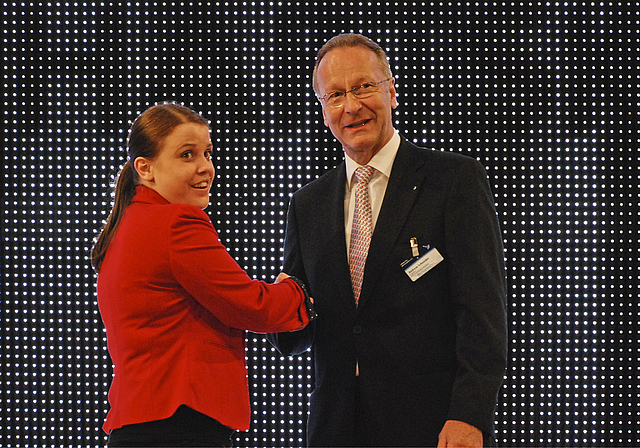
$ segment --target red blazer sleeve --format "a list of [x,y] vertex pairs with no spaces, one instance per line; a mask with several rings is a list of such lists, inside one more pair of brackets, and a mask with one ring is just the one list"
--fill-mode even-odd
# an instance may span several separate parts
[[276,284],[268,284],[262,281],[250,279],[230,255],[219,240],[218,235],[209,218],[203,211],[191,206],[177,207],[171,220],[169,232],[169,253],[171,270],[180,285],[203,306],[216,316],[221,322],[232,328],[260,333],[296,330],[308,323],[304,293],[295,281],[288,279]]

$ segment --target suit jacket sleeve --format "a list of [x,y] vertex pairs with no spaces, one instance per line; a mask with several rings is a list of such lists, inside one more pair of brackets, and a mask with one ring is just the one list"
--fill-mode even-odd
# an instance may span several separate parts
[[489,434],[493,433],[493,421],[497,397],[505,372],[507,355],[506,340],[506,288],[504,256],[501,234],[492,195],[485,171],[479,162],[465,163],[452,183],[449,193],[449,209],[445,214],[445,232],[452,301],[456,323],[456,347],[457,369],[451,400],[449,418],[468,422]]
[[[284,250],[284,256],[283,271],[288,274],[297,277],[307,284],[307,279],[300,249],[296,222],[295,201],[295,196],[291,198],[287,219],[287,223]],[[310,349],[314,341],[315,319],[302,330],[293,332],[281,333],[271,333],[266,336],[269,341],[283,356],[290,356],[300,354]]]

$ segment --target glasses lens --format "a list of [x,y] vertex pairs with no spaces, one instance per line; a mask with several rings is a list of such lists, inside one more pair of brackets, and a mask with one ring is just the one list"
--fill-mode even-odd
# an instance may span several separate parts
[[353,89],[352,92],[355,97],[360,98],[368,97],[377,91],[377,85],[373,83],[365,83]]
[[325,95],[325,104],[328,106],[336,106],[340,105],[343,101],[345,96],[344,92],[335,91],[329,93]]

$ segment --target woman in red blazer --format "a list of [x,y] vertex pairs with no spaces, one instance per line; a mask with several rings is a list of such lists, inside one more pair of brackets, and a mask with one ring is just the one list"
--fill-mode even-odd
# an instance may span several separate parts
[[109,395],[111,408],[103,428],[109,435],[108,446],[230,446],[233,430],[248,430],[250,422],[250,409],[245,358],[245,330],[261,333],[298,330],[307,325],[314,312],[301,281],[281,273],[274,285],[250,279],[226,251],[204,209],[209,203],[209,192],[215,172],[211,159],[212,146],[208,123],[199,115],[187,108],[172,103],[152,106],[135,120],[128,138],[129,159],[118,176],[113,209],[92,251],[92,263],[98,275],[97,290],[99,308],[107,333],[108,348],[114,365],[114,376]]

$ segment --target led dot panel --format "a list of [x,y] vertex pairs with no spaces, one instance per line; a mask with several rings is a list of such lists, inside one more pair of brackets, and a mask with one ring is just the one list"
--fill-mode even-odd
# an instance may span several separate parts
[[[509,366],[496,414],[499,446],[639,446],[640,234],[640,123],[639,2],[607,1],[269,2],[2,2],[1,255],[0,446],[103,446],[107,436],[100,430],[108,408],[107,393],[113,373],[95,297],[95,280],[87,254],[111,204],[110,182],[123,161],[125,132],[136,115],[157,101],[174,100],[189,105],[211,119],[217,177],[209,211],[224,244],[251,276],[270,281],[279,271],[287,205],[291,193],[341,161],[342,151],[326,127],[309,82],[315,53],[328,37],[347,31],[361,32],[378,41],[388,53],[397,84],[399,106],[394,113],[397,130],[417,144],[476,157],[488,168],[503,231],[509,283]],[[282,360],[260,335],[249,335],[247,351],[253,415],[251,431],[237,434],[236,446],[302,446],[312,369],[308,356]]]

